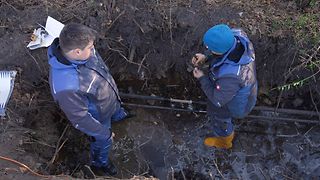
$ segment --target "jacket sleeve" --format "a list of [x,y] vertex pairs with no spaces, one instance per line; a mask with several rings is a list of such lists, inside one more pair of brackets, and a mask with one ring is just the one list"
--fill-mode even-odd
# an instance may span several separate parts
[[203,90],[205,94],[212,104],[213,104],[218,107],[222,107],[223,106],[232,100],[232,99],[237,93],[240,88],[240,82],[237,78],[233,77],[223,77],[215,81],[215,83],[211,82],[208,76],[204,76],[199,79],[201,85],[201,89]]
[[59,104],[60,107],[66,115],[69,120],[75,128],[90,136],[92,136],[98,138],[102,138],[102,139],[110,137],[111,133],[111,130],[104,126],[97,120],[88,112],[88,108],[89,102],[87,96],[79,92],[72,90],[65,90],[67,91],[62,91],[57,94],[57,100]]

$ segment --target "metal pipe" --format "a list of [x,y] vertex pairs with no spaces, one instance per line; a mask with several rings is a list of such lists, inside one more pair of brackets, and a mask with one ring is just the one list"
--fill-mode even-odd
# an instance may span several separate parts
[[245,117],[257,119],[264,121],[270,121],[268,120],[278,121],[295,122],[305,123],[316,124],[320,124],[320,121],[318,120],[301,119],[290,118],[276,117],[261,116],[255,115],[249,115]]
[[292,109],[286,109],[284,108],[278,109],[271,107],[261,106],[258,106],[254,107],[254,110],[259,111],[270,111],[281,113],[294,114],[315,116],[319,116],[320,118],[320,114],[319,112],[311,111],[302,110]]
[[206,113],[206,111],[200,110],[193,110],[178,108],[159,106],[144,105],[140,104],[126,103],[121,103],[125,106],[129,106],[141,108],[154,109],[169,110],[178,111],[189,112],[202,113]]
[[[152,100],[167,101],[171,102],[175,102],[191,104],[195,104],[206,105],[207,103],[203,101],[182,100],[179,99],[167,98],[166,98],[158,96],[149,96],[133,94],[119,93],[121,97],[137,99]],[[290,109],[278,109],[270,107],[262,106],[257,106],[252,110],[259,111],[269,111],[277,113],[283,113],[299,115],[316,116],[318,116],[320,120],[320,114],[319,112],[318,112],[302,110]]]
[[[250,118],[264,121],[268,121],[272,120],[275,121],[294,122],[306,123],[315,124],[319,124],[320,122],[319,120],[300,119],[291,118],[275,117],[262,116],[254,115],[248,115],[247,118]],[[205,113],[208,111],[200,110],[192,110],[179,108],[175,108],[159,106],[144,105],[140,104],[127,103],[123,103],[124,106],[128,106],[142,108],[153,109],[170,110],[177,111],[190,112],[201,113]]]
[[150,96],[140,95],[132,94],[120,93],[118,94],[122,97],[129,98],[140,99],[155,100],[164,101],[175,102],[191,104],[198,104],[205,105],[208,103],[200,101],[185,100],[169,98],[166,98],[158,96]]

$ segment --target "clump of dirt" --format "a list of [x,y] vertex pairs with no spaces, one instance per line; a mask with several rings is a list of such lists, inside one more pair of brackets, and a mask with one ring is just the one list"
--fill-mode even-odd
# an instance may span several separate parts
[[[7,108],[7,117],[1,123],[0,135],[2,156],[7,156],[27,164],[33,169],[44,174],[65,174],[80,178],[84,177],[81,167],[89,161],[87,137],[73,128],[51,98],[48,82],[48,68],[45,48],[29,51],[26,47],[33,29],[38,27],[37,23],[44,24],[48,14],[63,23],[76,22],[86,24],[99,32],[99,39],[95,45],[111,70],[122,92],[148,95],[155,95],[183,99],[201,100],[205,98],[192,74],[187,71],[186,63],[195,53],[203,51],[202,42],[202,34],[214,24],[225,23],[233,27],[241,27],[247,32],[255,47],[257,70],[259,85],[259,105],[315,110],[319,109],[320,94],[317,82],[319,82],[319,48],[313,43],[301,43],[301,37],[310,33],[310,39],[317,39],[314,22],[320,17],[316,13],[320,5],[314,1],[272,1],[262,0],[251,2],[243,0],[231,1],[202,1],[162,0],[150,2],[136,0],[122,1],[109,0],[89,1],[64,1],[15,0],[10,2],[5,1],[0,4],[0,24],[1,70],[17,70],[18,74],[15,83],[15,88]],[[246,179],[315,177],[319,173],[317,149],[319,142],[313,137],[318,137],[317,127],[293,124],[254,123],[250,121],[236,121],[239,131],[232,151],[218,151],[202,146],[203,137],[210,127],[205,117],[199,114],[183,114],[175,112],[157,111],[149,111],[138,109],[136,118],[114,125],[113,129],[116,135],[113,147],[112,158],[120,170],[119,178],[129,178],[137,175],[148,177],[155,176],[161,179],[193,179],[234,178]],[[14,165],[6,161],[0,161],[1,176],[8,179],[32,179],[32,176],[24,174]]]

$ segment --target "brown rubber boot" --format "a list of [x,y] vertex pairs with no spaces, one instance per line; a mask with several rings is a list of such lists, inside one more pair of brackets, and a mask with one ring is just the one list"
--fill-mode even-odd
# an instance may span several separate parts
[[226,149],[230,149],[232,147],[232,143],[234,136],[234,132],[232,132],[229,136],[223,137],[209,137],[205,138],[204,143],[206,146],[220,148]]

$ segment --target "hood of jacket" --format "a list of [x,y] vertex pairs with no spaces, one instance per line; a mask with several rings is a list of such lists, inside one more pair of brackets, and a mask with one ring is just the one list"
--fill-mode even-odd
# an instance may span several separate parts
[[52,68],[57,69],[63,69],[74,68],[74,66],[69,60],[64,57],[61,51],[59,43],[59,39],[57,37],[53,42],[48,49],[48,54],[49,64]]
[[[253,46],[252,45],[248,38],[240,35],[235,35],[236,39],[237,39],[234,43],[231,49],[225,54],[220,58],[213,63],[213,66],[218,66],[224,63],[235,65],[242,65],[247,64],[253,61],[254,61],[254,53],[251,46]],[[238,41],[244,46],[244,52],[241,57],[239,61],[236,62],[229,59],[228,58],[229,54],[234,50]]]

